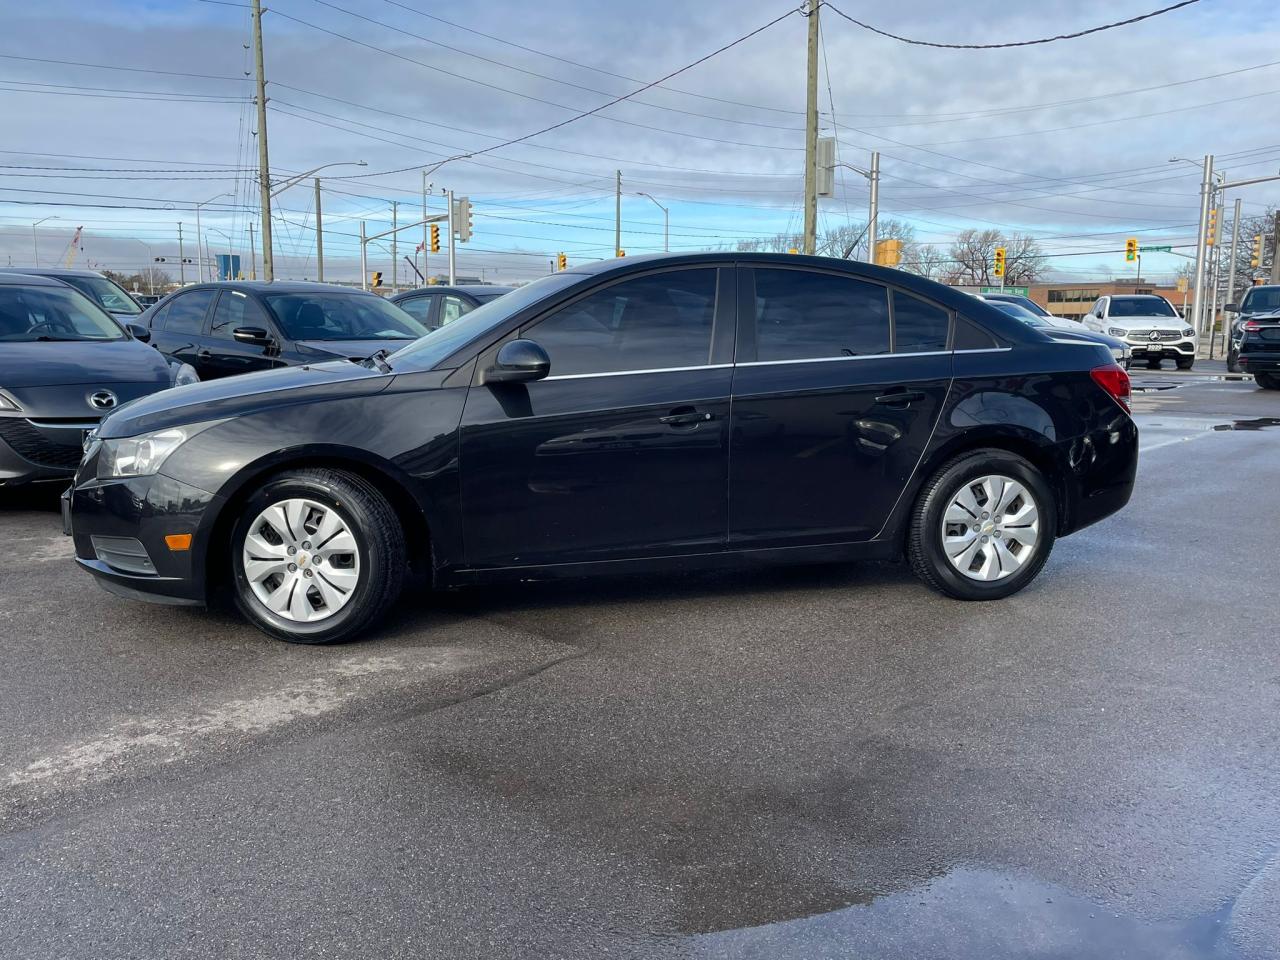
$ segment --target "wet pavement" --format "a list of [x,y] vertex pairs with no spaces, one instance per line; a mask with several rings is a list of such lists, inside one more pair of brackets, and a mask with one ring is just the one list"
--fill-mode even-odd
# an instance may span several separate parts
[[1268,507],[1280,466],[1280,396],[1198,366],[1194,372],[1134,371],[1136,385],[1168,385],[1135,395],[1143,449],[1139,487],[1126,511],[1058,544],[1040,580],[1020,595],[997,604],[960,604],[929,593],[895,563],[516,586],[406,599],[388,626],[361,644],[311,650],[270,642],[231,616],[129,603],[101,593],[71,567],[52,492],[0,495],[0,650],[0,938],[6,956],[37,957],[204,957],[1173,958],[1280,958],[1280,657],[1274,604],[1280,519]]

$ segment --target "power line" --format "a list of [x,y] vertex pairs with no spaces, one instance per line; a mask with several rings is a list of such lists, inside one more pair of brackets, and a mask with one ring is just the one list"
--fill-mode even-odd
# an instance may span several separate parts
[[1037,39],[989,44],[961,44],[927,41],[903,37],[857,19],[824,0],[822,4],[846,20],[868,31],[906,44],[947,49],[1002,49],[1051,43],[1062,40],[1074,39],[1136,23],[1200,2],[1200,0],[1184,0],[1144,14],[1078,31]]

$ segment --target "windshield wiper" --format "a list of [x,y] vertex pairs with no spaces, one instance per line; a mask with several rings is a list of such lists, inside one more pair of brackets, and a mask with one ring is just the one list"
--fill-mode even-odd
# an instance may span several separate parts
[[83,338],[67,337],[60,337],[45,335],[40,335],[34,339],[38,342],[78,342]]
[[384,374],[392,372],[392,367],[385,361],[390,354],[386,348],[381,348],[369,356],[366,360],[361,362],[361,365],[371,369],[375,369]]

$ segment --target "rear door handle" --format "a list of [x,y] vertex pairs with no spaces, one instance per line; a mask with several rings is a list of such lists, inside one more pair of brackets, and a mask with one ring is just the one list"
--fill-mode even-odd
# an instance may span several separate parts
[[713,420],[713,414],[689,409],[674,411],[670,414],[659,418],[659,423],[670,425],[694,425]]
[[894,406],[907,406],[914,402],[923,400],[927,397],[924,392],[903,390],[878,396],[874,399],[876,404]]

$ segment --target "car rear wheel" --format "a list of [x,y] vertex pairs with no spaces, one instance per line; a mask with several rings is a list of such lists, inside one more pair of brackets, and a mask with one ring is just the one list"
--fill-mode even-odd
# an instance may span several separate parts
[[1260,388],[1271,390],[1280,390],[1280,379],[1273,374],[1261,373],[1255,373],[1255,381]]
[[1026,586],[1040,572],[1053,546],[1057,526],[1056,503],[1050,487],[1039,470],[1023,458],[999,449],[984,449],[962,455],[941,467],[923,487],[913,511],[906,551],[915,574],[935,590],[957,599],[982,600],[1005,598]]
[[362,477],[339,470],[308,468],[279,475],[266,482],[243,506],[230,544],[237,607],[252,623],[273,637],[296,643],[321,644],[349,640],[370,626],[393,605],[401,589],[407,561],[404,533],[388,501]]

